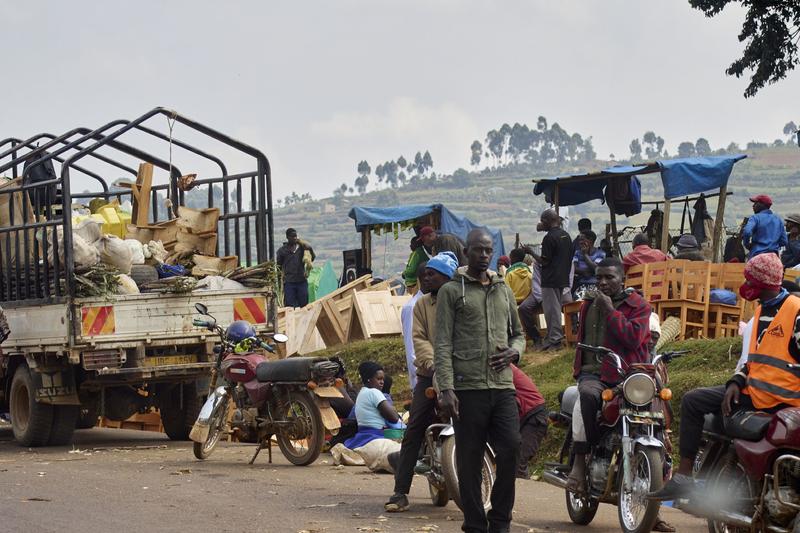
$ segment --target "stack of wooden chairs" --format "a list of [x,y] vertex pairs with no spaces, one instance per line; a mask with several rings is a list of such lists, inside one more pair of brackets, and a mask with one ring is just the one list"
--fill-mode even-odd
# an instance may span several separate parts
[[[671,259],[667,261],[637,265],[630,268],[626,275],[626,286],[637,289],[650,303],[662,322],[671,316],[679,317],[681,325],[679,340],[690,338],[713,338],[732,337],[738,335],[740,322],[750,320],[756,304],[745,300],[738,295],[739,288],[744,282],[744,263],[716,263]],[[725,289],[736,294],[736,303],[732,305],[710,302],[711,289]],[[800,271],[786,270],[785,279],[794,280],[800,277]]]

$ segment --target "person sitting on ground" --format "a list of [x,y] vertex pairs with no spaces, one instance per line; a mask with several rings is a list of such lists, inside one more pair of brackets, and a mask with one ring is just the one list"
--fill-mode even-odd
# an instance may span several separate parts
[[418,266],[421,262],[429,260],[433,255],[433,246],[437,238],[435,230],[430,226],[425,226],[420,229],[415,244],[412,239],[412,251],[403,274],[403,278],[405,282],[406,288],[409,294],[413,294],[418,290],[417,279],[417,270]]
[[[606,258],[597,266],[598,290],[593,298],[587,299],[581,305],[578,334],[579,343],[606,347],[619,355],[626,366],[636,363],[647,363],[650,359],[648,348],[650,337],[649,323],[651,312],[650,304],[634,290],[624,288],[624,275],[622,263],[617,258]],[[597,423],[597,414],[602,405],[601,394],[604,389],[614,387],[620,382],[620,378],[610,358],[598,361],[593,353],[576,348],[573,376],[577,379],[580,401],[576,402],[572,420],[573,439],[575,454],[574,464],[568,479],[568,491],[583,492],[586,464],[585,456],[599,439],[600,429]]]
[[784,268],[793,269],[800,264],[800,214],[790,214],[785,219],[785,227],[788,240],[785,248],[781,255],[781,260]]
[[634,236],[632,243],[633,250],[623,258],[623,264],[626,275],[629,268],[635,265],[640,264],[659,262],[667,260],[667,256],[660,250],[654,249],[649,246],[649,237],[644,233],[640,233]]
[[778,254],[781,248],[786,247],[788,243],[787,235],[783,223],[780,218],[771,211],[772,199],[767,195],[758,195],[750,198],[754,215],[750,217],[742,232],[744,246],[749,250],[748,260],[762,253],[771,253]]
[[524,262],[525,252],[523,248],[516,248],[510,252],[509,256],[511,264],[505,274],[504,279],[506,283],[513,291],[517,305],[521,304],[528,296],[531,290],[532,272]]
[[400,452],[394,457],[390,455],[395,471],[395,482],[394,493],[384,507],[387,512],[402,512],[407,510],[409,506],[407,495],[410,491],[415,465],[425,438],[426,429],[434,422],[436,400],[426,396],[425,391],[433,385],[434,361],[434,336],[437,306],[437,297],[439,289],[452,278],[458,267],[456,256],[450,252],[444,252],[437,255],[429,261],[425,276],[429,293],[420,299],[414,307],[413,343],[417,356],[414,363],[417,367],[417,382],[413,392],[407,428],[404,434]]
[[595,275],[596,267],[606,256],[605,252],[595,247],[596,238],[596,234],[589,230],[578,236],[578,249],[573,257],[573,261],[575,269],[575,275],[573,285],[573,296],[575,300],[583,299],[584,295],[595,291],[596,287],[597,279]]
[[679,442],[680,461],[677,471],[663,488],[649,495],[652,500],[673,500],[690,495],[695,485],[692,475],[695,458],[700,448],[705,414],[721,414],[726,417],[737,411],[760,411],[772,413],[787,407],[800,407],[800,376],[786,365],[800,363],[800,299],[783,287],[783,266],[776,254],[766,253],[757,255],[746,263],[744,273],[745,282],[739,289],[740,296],[749,301],[759,301],[752,323],[752,330],[744,332],[742,353],[747,353],[747,363],[738,365],[735,375],[723,386],[693,389],[684,395],[681,404],[681,418]]
[[363,383],[355,403],[355,413],[358,426],[357,433],[344,443],[347,448],[352,449],[358,448],[375,439],[383,438],[383,429],[397,423],[400,419],[398,414],[394,407],[386,398],[383,392],[385,375],[382,367],[377,363],[370,361],[366,361],[359,364],[358,371]]
[[548,423],[547,411],[544,399],[533,380],[516,366],[512,364],[513,382],[515,389],[520,421],[520,453],[516,477],[522,479],[530,479],[529,463],[538,452],[542,441],[546,435]]
[[694,261],[706,261],[706,258],[700,250],[700,247],[695,237],[691,234],[682,234],[676,243],[677,252],[673,257],[674,259]]

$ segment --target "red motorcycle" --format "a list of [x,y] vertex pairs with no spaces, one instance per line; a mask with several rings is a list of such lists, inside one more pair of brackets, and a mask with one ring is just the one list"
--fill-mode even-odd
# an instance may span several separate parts
[[[725,419],[721,415],[707,417],[703,433],[705,442],[695,461],[695,477],[701,490],[695,491],[688,500],[678,501],[680,508],[686,512],[707,519],[710,533],[727,532],[755,532],[800,533],[800,414],[800,408],[786,408],[774,414],[748,411],[741,411]],[[792,369],[800,370],[800,365],[788,365]]]
[[[274,352],[274,347],[258,339],[252,326],[245,321],[237,321],[224,328],[218,325],[204,304],[199,303],[194,308],[206,318],[193,320],[194,326],[203,327],[220,335],[221,345],[215,348],[218,357],[212,370],[208,397],[190,433],[190,439],[194,441],[194,455],[201,460],[208,458],[216,447],[222,435],[237,433],[242,440],[258,443],[258,447],[250,462],[252,465],[262,448],[268,448],[270,463],[272,458],[271,442],[274,435],[284,456],[292,463],[299,466],[311,464],[317,459],[322,449],[326,428],[334,434],[340,429],[340,423],[328,400],[342,396],[335,387],[341,364],[338,360],[312,357],[301,357],[270,361],[255,349]],[[272,337],[275,342],[286,342],[287,336],[275,333]],[[216,386],[220,373],[225,381],[224,385]]]

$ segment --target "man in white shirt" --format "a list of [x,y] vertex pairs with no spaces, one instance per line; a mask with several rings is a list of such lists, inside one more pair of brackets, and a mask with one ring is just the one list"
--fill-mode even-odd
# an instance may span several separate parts
[[409,376],[409,381],[412,391],[416,385],[416,368],[414,364],[415,358],[415,354],[412,336],[413,316],[413,310],[416,303],[423,295],[429,293],[425,272],[427,261],[424,261],[417,266],[417,278],[419,289],[408,302],[401,307],[401,322],[403,338],[405,348],[407,365]]

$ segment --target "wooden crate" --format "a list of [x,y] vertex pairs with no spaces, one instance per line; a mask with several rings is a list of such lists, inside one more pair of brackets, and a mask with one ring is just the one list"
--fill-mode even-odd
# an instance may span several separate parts
[[217,232],[217,224],[219,220],[220,212],[219,208],[215,208],[195,209],[183,206],[178,207],[178,226],[182,229],[195,234],[203,234],[211,232]]
[[225,272],[235,269],[239,265],[238,257],[234,255],[231,256],[219,257],[196,254],[191,258],[195,265],[192,270],[192,275],[199,277],[211,275],[219,275]]

